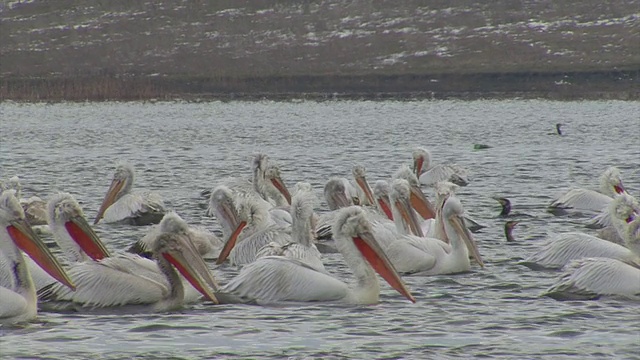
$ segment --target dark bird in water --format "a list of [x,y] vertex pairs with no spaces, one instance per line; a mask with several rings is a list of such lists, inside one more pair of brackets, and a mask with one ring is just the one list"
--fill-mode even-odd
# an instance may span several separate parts
[[507,221],[504,226],[504,230],[507,243],[508,242],[515,242],[512,232],[514,227],[520,222],[516,221]]
[[498,201],[501,205],[502,209],[499,215],[501,217],[507,217],[510,215],[511,209],[511,203],[509,199],[501,197],[495,197],[494,199]]
[[511,202],[508,198],[500,197],[495,197],[492,199],[494,199],[500,203],[502,207],[502,209],[499,215],[497,216],[502,217],[531,217],[531,215],[520,213],[512,213],[511,210],[512,209]]
[[561,128],[564,124],[561,123],[557,123],[556,125],[556,129],[557,135],[562,136],[563,136],[563,134]]

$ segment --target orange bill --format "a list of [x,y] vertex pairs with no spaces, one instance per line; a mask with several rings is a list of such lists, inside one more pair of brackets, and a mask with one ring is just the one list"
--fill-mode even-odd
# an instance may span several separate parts
[[49,250],[42,240],[38,237],[25,220],[12,221],[7,228],[9,235],[17,246],[30,256],[41,268],[58,281],[73,290],[75,290],[75,286],[61,265]]
[[215,264],[221,264],[229,257],[230,253],[235,246],[239,235],[244,228],[247,224],[246,221],[241,221],[238,225],[225,244],[218,257]]
[[95,220],[94,225],[98,223],[102,218],[104,216],[104,212],[114,203],[116,198],[118,194],[122,189],[125,183],[124,180],[120,180],[114,179],[111,184],[99,209]]
[[391,263],[374,238],[372,234],[367,233],[363,233],[359,235],[361,236],[353,237],[354,244],[366,260],[379,275],[392,287],[410,301],[415,303],[415,299],[410,292]]
[[432,204],[428,200],[420,188],[412,185],[411,190],[411,196],[410,198],[412,207],[416,210],[424,220],[435,218],[435,211]]
[[396,200],[395,205],[403,221],[413,235],[417,236],[422,237],[424,236],[421,228],[418,223],[415,215],[412,209],[408,203],[406,204],[399,200]]
[[484,267],[484,264],[476,243],[471,234],[464,223],[464,219],[460,216],[456,215],[452,215],[450,218],[452,224],[455,230],[458,235],[464,242],[470,254],[481,267]]
[[357,185],[361,188],[370,204],[375,204],[375,201],[373,196],[372,191],[368,183],[365,178],[361,177],[357,177],[356,180]]
[[291,205],[291,197],[290,193],[281,178],[278,177],[270,179],[272,183],[280,193],[285,197],[288,204]]
[[380,198],[378,201],[380,208],[390,220],[393,220],[393,215],[390,206],[388,198]]
[[83,217],[77,216],[79,217],[74,217],[65,223],[65,228],[71,237],[89,257],[95,261],[98,261],[110,256],[110,254],[98,236]]
[[[206,280],[203,280],[201,274],[194,268],[193,263],[197,262],[197,258],[190,256],[185,256],[181,253],[177,251],[171,251],[169,252],[163,252],[162,256],[180,272],[184,278],[206,298],[216,304],[219,304],[218,300],[211,290]],[[210,278],[211,274],[207,272]],[[203,262],[202,258],[198,259]]]
[[414,160],[414,172],[416,176],[417,177],[419,178],[422,172],[423,162],[424,164],[424,159],[421,157],[420,157]]

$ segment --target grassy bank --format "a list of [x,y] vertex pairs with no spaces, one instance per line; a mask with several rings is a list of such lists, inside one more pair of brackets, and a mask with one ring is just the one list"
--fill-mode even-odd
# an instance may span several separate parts
[[239,77],[165,77],[100,75],[64,78],[58,77],[36,78],[5,78],[0,81],[0,100],[10,100],[23,102],[92,101],[106,101],[167,100],[180,99],[189,101],[200,100],[255,100],[264,99],[283,100],[295,98],[321,99],[386,99],[435,98],[439,99],[516,98],[540,98],[558,100],[601,99],[640,100],[640,70],[630,71],[564,72],[552,73],[545,72],[413,75],[309,76]]

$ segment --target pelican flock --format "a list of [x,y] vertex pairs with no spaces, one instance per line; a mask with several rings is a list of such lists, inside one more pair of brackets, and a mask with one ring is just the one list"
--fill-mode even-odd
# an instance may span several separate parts
[[[486,271],[481,242],[477,242],[472,233],[485,227],[470,218],[464,205],[466,196],[456,194],[459,187],[470,185],[468,171],[454,164],[431,164],[431,153],[422,147],[412,150],[413,169],[400,162],[390,178],[374,178],[371,188],[365,167],[360,163],[351,167],[351,179],[334,175],[321,180],[321,191],[305,181],[299,181],[290,193],[278,164],[264,153],[253,154],[246,176],[218,179],[206,193],[209,208],[201,215],[214,218],[222,235],[205,226],[188,224],[198,219],[184,219],[166,206],[157,192],[132,192],[135,170],[129,163],[118,163],[105,196],[90,195],[100,204],[91,225],[77,199],[69,193],[58,192],[43,200],[36,197],[20,200],[22,188],[17,176],[1,183],[0,204],[0,297],[0,323],[32,321],[38,311],[57,311],[71,306],[76,309],[135,307],[151,311],[170,311],[202,300],[215,304],[233,302],[260,304],[303,302],[373,304],[381,301],[380,292],[387,286],[411,302],[419,301],[405,283],[407,277],[464,275],[469,272]],[[623,185],[621,172],[612,166],[602,174],[600,192],[575,188],[552,202],[552,209],[588,211],[595,215],[594,221],[615,235],[617,243],[596,228],[551,235],[519,263],[531,271],[558,271],[557,278],[542,295],[558,299],[596,299],[603,296],[618,296],[633,300],[640,300],[640,206]],[[132,226],[147,226],[144,235],[130,235],[129,252],[108,248],[101,238],[110,238],[114,227],[99,225],[101,237],[92,227],[100,223],[120,225],[119,230]],[[492,197],[504,207],[498,217],[505,220],[502,230],[507,242],[515,246],[524,243],[512,234],[514,226],[536,216],[511,211],[512,204],[506,197]],[[56,243],[62,266],[32,228],[41,224],[47,225]],[[352,274],[330,272],[327,258],[343,262]],[[215,278],[231,269],[236,274],[222,285]],[[322,193],[327,204],[323,205],[315,192]]]

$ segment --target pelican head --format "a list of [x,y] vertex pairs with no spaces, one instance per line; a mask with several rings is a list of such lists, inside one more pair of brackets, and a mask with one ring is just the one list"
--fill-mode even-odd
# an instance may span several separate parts
[[299,182],[295,184],[294,189],[294,196],[299,192],[313,192],[313,189],[310,183],[306,182]]
[[411,188],[408,182],[403,179],[394,179],[391,185],[390,200],[394,217],[398,230],[406,234],[412,234],[420,237],[424,236],[415,214],[412,209],[410,201],[411,197]]
[[209,205],[207,212],[208,216],[215,215],[219,222],[220,222],[224,229],[231,231],[236,228],[239,222],[238,215],[235,204],[232,191],[226,186],[220,185],[213,190],[210,196]]
[[269,164],[265,171],[265,177],[278,191],[286,200],[289,205],[291,204],[291,195],[283,180],[282,180],[279,166],[276,164]]
[[397,170],[393,176],[394,179],[405,179],[409,183],[411,190],[411,203],[414,209],[425,219],[430,219],[435,217],[435,210],[432,204],[428,200],[421,189],[419,181],[415,174],[410,170],[408,166],[404,165]]
[[[445,202],[442,209],[442,216],[445,223],[449,224],[459,239],[462,239],[467,248],[473,257],[481,267],[484,267],[484,263],[471,233],[467,228],[464,221],[464,210],[462,205],[458,199],[454,196],[450,196]],[[453,234],[448,233],[447,236],[452,242]]]
[[413,172],[417,178],[423,173],[421,172],[428,170],[430,166],[431,160],[431,156],[430,152],[426,149],[421,147],[417,147],[412,150],[413,164]]
[[[25,218],[24,212],[17,198],[10,192],[3,192],[0,196],[0,226],[15,246],[10,243],[4,234],[0,240],[0,251],[3,255],[15,261],[21,261],[18,257],[14,258],[16,252],[15,247],[22,249],[27,254],[44,270],[55,279],[75,291],[75,286],[60,264],[50,251],[47,246],[33,230]],[[11,267],[13,271],[16,271],[15,267]]]
[[355,179],[356,183],[362,190],[365,196],[368,201],[370,205],[375,203],[373,195],[370,187],[366,179],[366,170],[364,166],[359,165],[355,165],[352,170],[352,173]]
[[502,209],[499,215],[499,216],[504,217],[508,216],[511,210],[511,203],[509,199],[508,198],[500,197],[493,197],[493,199],[499,202],[502,207]]
[[513,229],[519,222],[517,221],[507,221],[504,226],[504,230],[507,243],[508,242],[515,242],[515,240],[512,233]]
[[609,206],[609,210],[613,218],[622,221],[627,224],[632,222],[640,213],[640,205],[636,199],[632,196],[626,193],[622,193],[614,198],[614,199]]
[[348,198],[346,194],[346,188],[342,179],[338,178],[332,178],[325,184],[324,191],[324,195],[327,202],[330,210],[334,210],[352,205],[352,202]]
[[[109,252],[104,245],[95,232],[87,222],[81,207],[73,196],[68,193],[59,193],[52,196],[47,203],[48,222],[52,230],[55,234],[59,231],[65,231],[81,249],[85,253],[95,261],[111,256]],[[73,247],[64,250],[76,252],[80,252],[74,249],[75,245],[60,243],[62,247],[71,246]]]
[[391,190],[389,185],[387,181],[383,180],[378,180],[374,185],[373,193],[379,208],[390,220],[393,220],[393,215],[391,209],[390,199],[389,195]]
[[600,189],[602,193],[611,197],[615,197],[615,195],[620,194],[626,192],[622,182],[621,174],[618,168],[611,166],[604,171],[600,178]]
[[269,162],[269,158],[266,154],[262,153],[259,153],[254,155],[251,166],[253,174],[256,175],[261,175],[264,177],[265,172],[267,168]]
[[227,259],[237,242],[238,237],[245,227],[249,224],[254,227],[260,226],[267,223],[267,219],[269,214],[263,203],[250,198],[247,198],[242,200],[238,206],[238,215],[239,221],[236,227],[230,235],[226,242],[217,259],[216,264],[221,264]]
[[21,191],[22,187],[18,176],[14,176],[10,178],[5,182],[0,181],[0,193],[5,192],[11,192],[16,198],[20,199],[21,197]]
[[352,247],[348,244],[350,243],[358,250],[356,255],[365,260],[373,270],[377,272],[392,287],[411,301],[415,303],[415,300],[377,241],[373,235],[370,224],[363,209],[357,206],[351,206],[340,210],[335,222],[332,227],[333,234],[335,234],[337,246],[342,249],[343,255],[352,254],[348,250]]
[[123,196],[129,193],[133,184],[135,173],[133,166],[127,163],[118,163],[110,186],[105,196],[93,224],[97,224],[101,220],[104,215],[104,213],[109,207]]
[[[195,288],[207,299],[217,304],[218,300],[213,293],[212,290],[216,291],[218,286],[215,280],[209,271],[204,261],[197,251],[189,238],[184,234],[173,232],[163,232],[156,240],[153,248],[154,256],[158,259],[160,264],[164,263],[159,259],[164,259],[179,271],[191,284]],[[173,222],[174,219],[168,221]]]

